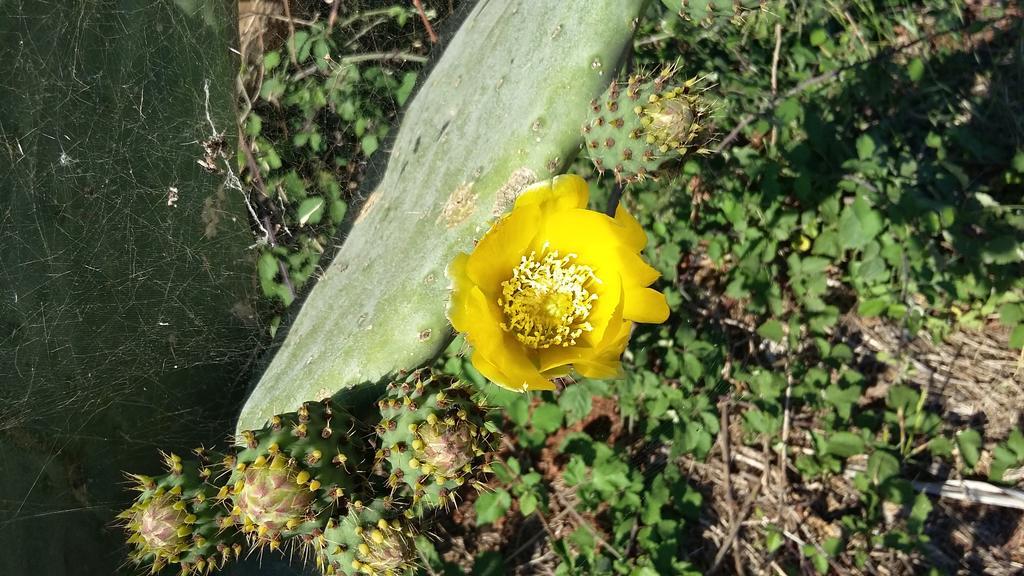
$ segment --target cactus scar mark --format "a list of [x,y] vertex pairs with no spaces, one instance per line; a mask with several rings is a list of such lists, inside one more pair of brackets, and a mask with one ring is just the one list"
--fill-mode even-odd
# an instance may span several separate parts
[[473,191],[473,182],[461,184],[449,195],[444,205],[438,218],[438,222],[443,222],[446,227],[450,229],[460,224],[475,212],[478,194]]
[[378,188],[368,197],[356,218],[354,223],[359,223],[368,215],[378,200],[381,193],[380,188]]
[[509,210],[520,193],[530,185],[537,181],[537,176],[533,171],[525,167],[521,167],[513,172],[506,181],[497,191],[495,195],[495,200],[492,210],[492,216],[498,216]]

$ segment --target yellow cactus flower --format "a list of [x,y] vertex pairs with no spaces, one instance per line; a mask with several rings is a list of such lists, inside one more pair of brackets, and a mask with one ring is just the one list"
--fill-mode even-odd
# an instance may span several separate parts
[[530,186],[517,199],[511,212],[497,221],[469,254],[459,253],[446,271],[453,284],[448,314],[451,323],[473,345],[472,365],[491,381],[514,391],[554,389],[551,379],[568,375],[572,369],[584,377],[606,378],[621,374],[620,357],[625,348],[634,322],[661,323],[670,315],[664,295],[648,287],[660,276],[639,254],[648,241],[639,223],[620,205],[614,217],[586,209],[589,193],[585,180],[576,175],[565,175]]

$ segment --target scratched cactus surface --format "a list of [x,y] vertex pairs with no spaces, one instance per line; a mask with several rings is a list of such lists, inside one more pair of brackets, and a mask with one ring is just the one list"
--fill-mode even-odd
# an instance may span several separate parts
[[504,211],[519,190],[534,181],[556,175],[580,151],[580,127],[586,119],[591,100],[601,94],[613,79],[644,2],[640,0],[539,2],[518,0],[509,2],[481,1],[466,19],[408,109],[392,149],[386,174],[366,201],[340,251],[309,296],[283,342],[240,414],[239,430],[258,426],[273,414],[294,409],[303,400],[328,396],[340,389],[380,380],[399,369],[417,367],[436,355],[448,341],[445,265],[457,251],[466,250],[491,218]]

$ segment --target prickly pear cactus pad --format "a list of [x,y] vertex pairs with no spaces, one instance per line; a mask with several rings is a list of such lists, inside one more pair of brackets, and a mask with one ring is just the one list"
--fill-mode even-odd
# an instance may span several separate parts
[[118,518],[128,533],[128,544],[134,547],[130,560],[138,565],[146,565],[153,574],[167,567],[177,568],[181,574],[206,574],[225,565],[229,560],[241,556],[243,540],[238,535],[218,496],[218,488],[209,483],[214,469],[209,453],[203,450],[196,450],[197,460],[183,461],[177,454],[166,454],[164,458],[168,473],[159,477],[129,475],[140,493],[131,507],[119,514]]
[[403,381],[396,381],[389,385],[387,396],[379,402],[382,419],[376,429],[382,444],[375,457],[383,466],[391,492],[398,497],[409,496],[414,507],[420,504],[430,507],[447,507],[457,504],[456,491],[461,485],[478,483],[482,474],[489,470],[487,461],[498,434],[486,420],[486,410],[483,404],[473,399],[471,389],[453,377],[424,369],[415,372]]
[[492,218],[504,213],[518,194],[531,183],[561,173],[580,150],[580,131],[591,100],[602,93],[615,75],[646,1],[640,0],[562,0],[555,2],[508,0],[476,3],[405,113],[381,183],[368,197],[337,255],[304,303],[287,336],[240,414],[239,429],[251,428],[305,399],[328,396],[339,390],[371,382],[380,382],[404,369],[416,369],[437,355],[448,343],[451,332],[444,312],[448,286],[444,279],[445,266],[458,251],[469,249]]
[[415,568],[414,531],[410,522],[401,516],[401,512],[392,505],[390,499],[384,498],[365,504],[361,501],[354,501],[343,518],[329,522],[323,536],[324,547],[317,555],[317,564],[325,575],[351,575],[364,574],[372,576],[398,576],[409,573]]
[[262,430],[242,432],[241,439],[242,448],[237,455],[225,457],[224,464],[231,472],[228,489],[233,505],[231,515],[254,545],[279,549],[289,537],[309,534],[321,528],[327,517],[345,511],[348,498],[355,493],[361,493],[366,480],[363,475],[368,468],[369,446],[359,438],[364,434],[360,424],[345,410],[333,408],[330,400],[304,403],[297,412],[272,417]]
[[700,78],[692,78],[679,84],[672,82],[677,70],[671,65],[655,75],[645,74],[634,74],[625,82],[614,82],[602,97],[591,102],[591,112],[583,129],[587,152],[599,172],[611,170],[619,184],[640,181],[652,175],[665,163],[691,153],[706,153],[705,145],[709,140],[708,117],[711,108],[703,93],[706,88]]

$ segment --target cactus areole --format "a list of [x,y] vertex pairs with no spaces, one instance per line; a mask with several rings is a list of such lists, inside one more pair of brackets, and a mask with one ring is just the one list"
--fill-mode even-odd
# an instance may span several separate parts
[[444,268],[456,253],[469,249],[491,220],[506,211],[520,191],[530,184],[560,174],[580,150],[580,127],[586,119],[588,104],[612,82],[646,1],[642,0],[563,0],[556,2],[509,0],[477,3],[410,104],[391,151],[387,171],[362,208],[336,257],[306,300],[283,343],[240,413],[238,430],[257,427],[273,414],[294,409],[302,400],[325,397],[345,388],[382,381],[404,369],[420,367],[438,354],[448,342],[451,333],[445,313],[448,291]]

